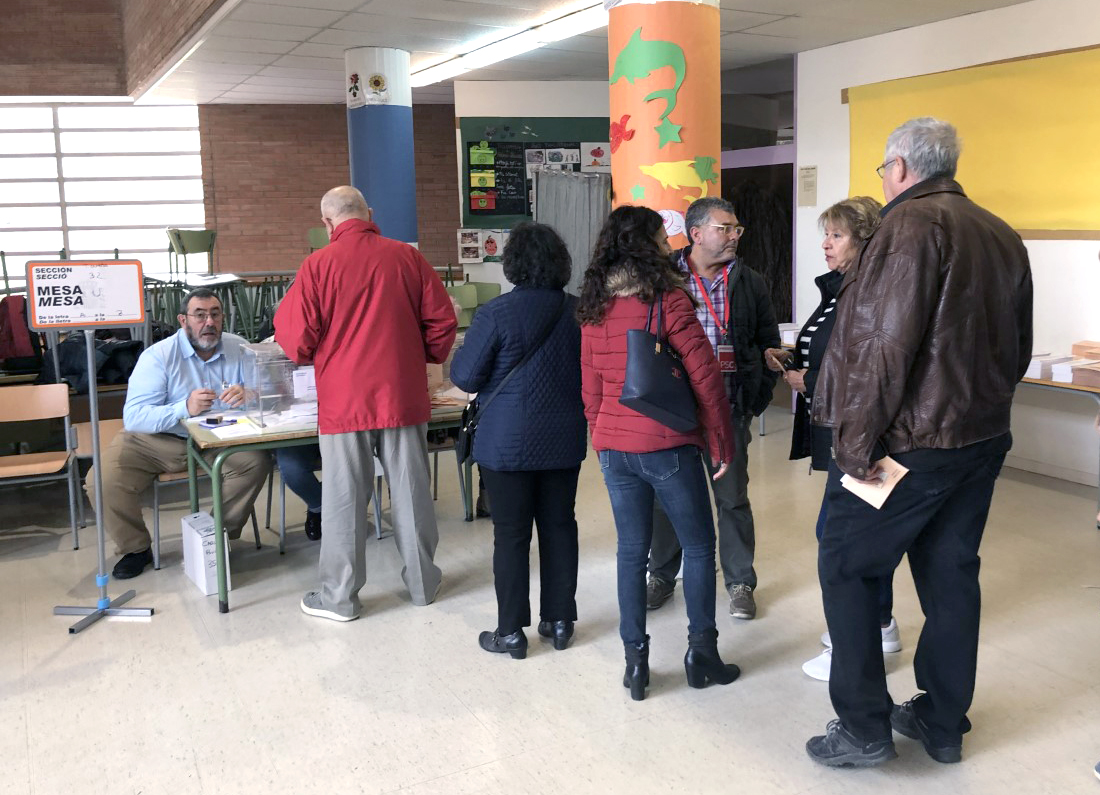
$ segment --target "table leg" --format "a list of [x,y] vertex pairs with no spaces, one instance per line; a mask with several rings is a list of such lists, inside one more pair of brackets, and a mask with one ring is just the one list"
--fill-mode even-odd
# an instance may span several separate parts
[[188,481],[189,487],[190,507],[191,513],[197,513],[199,508],[198,492],[197,487],[197,475],[195,457],[199,454],[195,447],[193,440],[189,438],[187,448]]
[[228,613],[226,542],[223,519],[222,490],[222,466],[232,450],[226,450],[218,453],[213,462],[211,474],[211,487],[213,503],[213,513],[216,549],[216,569],[218,581],[219,612]]

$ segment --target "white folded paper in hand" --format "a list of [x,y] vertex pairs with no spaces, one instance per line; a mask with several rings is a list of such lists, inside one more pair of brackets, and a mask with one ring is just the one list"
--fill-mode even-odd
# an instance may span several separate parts
[[843,475],[841,479],[842,486],[877,509],[881,508],[899,481],[910,471],[888,456],[874,463],[880,468],[877,484],[868,484],[860,481],[847,474]]

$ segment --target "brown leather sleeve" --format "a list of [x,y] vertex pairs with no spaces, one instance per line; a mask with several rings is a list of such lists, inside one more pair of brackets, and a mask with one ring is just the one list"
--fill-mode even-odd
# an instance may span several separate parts
[[846,300],[855,303],[847,317],[844,338],[848,344],[838,354],[843,357],[846,382],[837,385],[843,401],[835,408],[838,419],[834,430],[834,447],[838,468],[855,477],[864,478],[872,461],[874,448],[891,424],[905,399],[907,379],[935,308],[938,295],[940,248],[936,229],[926,224],[919,226],[920,232],[911,231],[917,224],[896,226],[897,233],[876,238],[859,264],[859,271],[847,291]]

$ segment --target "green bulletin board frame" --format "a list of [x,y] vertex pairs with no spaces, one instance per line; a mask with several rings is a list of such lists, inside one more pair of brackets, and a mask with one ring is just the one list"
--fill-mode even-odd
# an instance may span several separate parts
[[[470,211],[469,145],[485,140],[491,148],[494,142],[537,144],[541,142],[565,142],[606,141],[609,137],[609,119],[605,117],[464,117],[459,119],[460,142],[462,163],[462,226],[466,228],[487,229],[507,229],[524,220],[531,220],[527,214],[489,214],[473,215]],[[474,165],[475,169],[491,167]]]

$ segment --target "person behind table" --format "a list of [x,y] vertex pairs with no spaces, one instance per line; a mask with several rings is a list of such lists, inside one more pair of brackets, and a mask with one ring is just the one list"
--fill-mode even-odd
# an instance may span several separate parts
[[[219,297],[208,288],[195,288],[183,298],[177,318],[181,328],[173,335],[149,347],[141,355],[129,380],[123,414],[124,428],[102,454],[103,512],[96,508],[121,557],[113,569],[115,579],[135,578],[153,561],[150,536],[143,519],[140,496],[160,474],[187,470],[187,432],[183,421],[212,409],[221,410],[240,407],[244,400],[241,347],[247,340],[222,331],[224,314]],[[245,451],[229,456],[223,468],[223,522],[230,539],[238,538],[272,464],[265,451]],[[84,486],[94,506],[94,471],[90,470]],[[203,457],[212,460],[215,452],[207,452]]]
[[[684,593],[688,619],[688,650],[684,660],[688,685],[729,684],[739,676],[738,666],[724,664],[717,650],[715,562],[715,535],[703,461],[706,455],[717,479],[725,475],[734,454],[729,402],[713,350],[699,322],[682,277],[670,263],[668,239],[660,215],[651,209],[626,205],[613,210],[599,235],[590,265],[585,274],[580,301],[582,392],[586,415],[610,499],[617,532],[617,582],[621,637],[627,662],[623,682],[634,700],[643,700],[649,681],[649,636],[646,632],[646,565],[652,537],[655,496],[663,507],[683,548]],[[619,403],[623,388],[627,357],[627,331],[644,328],[654,302],[660,301],[667,343],[681,357],[698,405],[699,426],[688,432],[676,431]]]
[[314,363],[317,389],[319,442],[325,476],[322,498],[323,533],[320,554],[320,590],[306,592],[299,605],[307,615],[342,621],[357,619],[362,611],[359,593],[366,581],[365,547],[369,528],[367,508],[373,492],[375,455],[380,459],[390,490],[394,536],[404,564],[402,576],[414,605],[427,605],[436,599],[442,576],[434,561],[438,532],[429,479],[427,427],[431,412],[426,376],[426,363],[443,363],[453,344],[457,327],[454,309],[441,280],[424,257],[411,245],[382,237],[363,195],[353,186],[339,186],[327,192],[321,202],[322,219],[330,236],[330,244],[308,256],[275,314],[275,339],[291,359],[299,364]]
[[[495,394],[479,421],[472,454],[489,491],[494,529],[493,567],[498,613],[496,629],[479,634],[481,648],[523,659],[528,647],[523,628],[531,624],[529,593],[529,553],[533,521],[538,531],[540,582],[539,635],[552,640],[556,649],[566,649],[572,637],[577,613],[578,529],[574,511],[580,465],[587,452],[586,426],[580,391],[580,331],[575,317],[576,299],[563,293],[571,273],[571,259],[564,242],[551,226],[527,222],[513,228],[503,252],[503,273],[516,288],[480,307],[452,361],[450,377],[457,387],[486,399]],[[497,387],[545,335],[545,340],[499,392]]]
[[[738,243],[744,231],[730,202],[715,196],[693,201],[684,217],[690,245],[671,256],[674,264],[684,277],[687,291],[695,300],[695,312],[721,365],[723,381],[732,410],[731,419],[736,436],[734,456],[727,476],[710,484],[717,512],[718,547],[725,588],[729,597],[729,614],[736,619],[751,620],[756,616],[757,575],[754,565],[756,531],[748,490],[748,447],[752,437],[749,425],[769,404],[777,377],[765,366],[763,350],[780,346],[781,341],[767,286],[762,277],[737,257]],[[649,565],[647,609],[657,609],[671,598],[682,559],[681,550],[669,521],[658,505],[654,519],[653,542]]]
[[[1014,389],[1031,362],[1033,284],[1027,251],[1018,234],[1001,219],[970,201],[954,178],[961,145],[954,126],[928,116],[908,121],[889,134],[879,172],[887,202],[881,222],[846,277],[837,303],[835,329],[824,358],[811,407],[812,422],[833,428],[833,455],[826,488],[826,519],[819,546],[818,571],[833,652],[829,692],[837,717],[805,745],[809,757],[823,765],[867,767],[896,758],[892,731],[919,741],[935,762],[959,763],[975,686],[980,610],[979,551],[995,484],[1011,442],[1010,419]],[[919,694],[898,706],[887,689],[881,646],[878,582],[894,570],[906,555],[925,618],[913,662]],[[882,482],[888,456],[907,470],[878,510],[842,486],[842,474],[875,486]]]
[[[790,459],[797,460],[809,457],[811,470],[827,472],[833,438],[830,429],[813,425],[810,420],[808,407],[817,381],[820,365],[834,326],[836,298],[845,274],[858,255],[860,248],[878,226],[882,204],[869,197],[854,197],[834,204],[821,214],[818,222],[824,233],[823,248],[828,271],[815,279],[821,297],[820,302],[798,334],[794,354],[780,349],[768,349],[765,354],[769,367],[783,376],[797,396]],[[901,650],[900,632],[893,614],[892,576],[879,580],[880,618],[883,653],[893,653]],[[828,681],[831,665],[831,639],[827,632],[821,636],[827,649],[802,665],[802,669],[808,676],[821,681]],[[819,540],[826,514],[824,498],[816,526],[816,535]],[[785,370],[783,361],[797,369]]]

